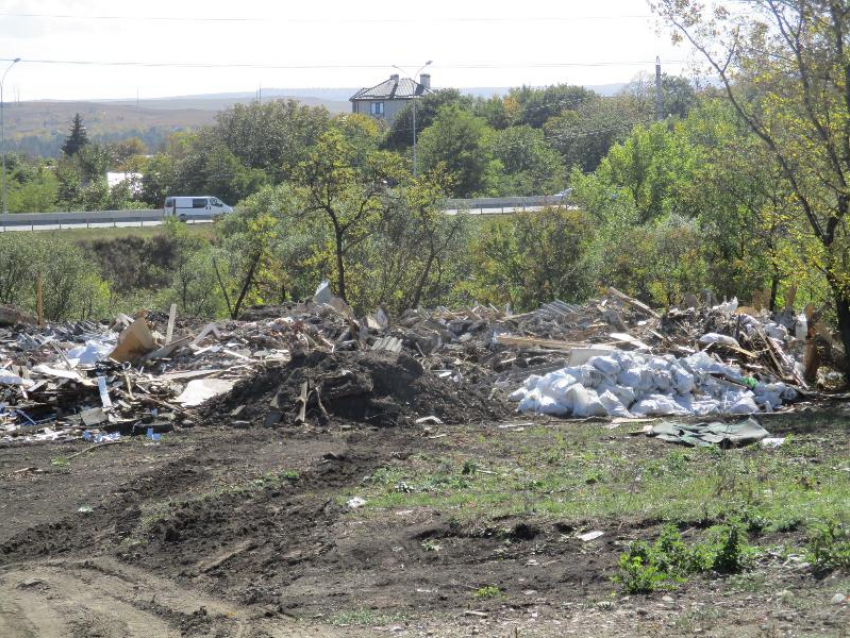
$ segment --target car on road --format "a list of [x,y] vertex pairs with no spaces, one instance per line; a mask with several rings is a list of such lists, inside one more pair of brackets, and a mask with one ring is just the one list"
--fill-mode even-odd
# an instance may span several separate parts
[[165,217],[176,217],[182,221],[187,221],[193,218],[207,219],[214,216],[233,212],[233,208],[224,203],[214,196],[174,196],[166,198],[163,211]]

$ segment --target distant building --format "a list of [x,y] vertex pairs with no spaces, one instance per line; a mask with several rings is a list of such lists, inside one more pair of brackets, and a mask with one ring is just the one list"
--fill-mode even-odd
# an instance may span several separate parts
[[431,92],[431,76],[427,74],[420,74],[420,83],[407,78],[401,79],[398,74],[394,74],[387,80],[371,88],[363,88],[350,98],[353,113],[367,115],[391,124],[399,113],[410,100],[420,97]]
[[107,172],[106,175],[108,186],[111,189],[123,182],[127,182],[131,192],[135,196],[141,195],[142,187],[143,174],[135,172]]

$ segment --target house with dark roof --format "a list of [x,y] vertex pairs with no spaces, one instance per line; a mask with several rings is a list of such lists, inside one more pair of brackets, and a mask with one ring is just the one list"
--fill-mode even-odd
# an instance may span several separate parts
[[420,83],[408,78],[400,79],[399,74],[394,74],[387,80],[371,88],[363,88],[350,98],[353,113],[367,115],[391,124],[398,114],[410,100],[420,97],[431,92],[431,78],[429,74],[420,74]]

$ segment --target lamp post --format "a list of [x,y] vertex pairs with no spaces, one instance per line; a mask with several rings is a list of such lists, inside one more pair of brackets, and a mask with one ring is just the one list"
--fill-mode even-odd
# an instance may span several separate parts
[[413,123],[413,135],[412,139],[413,145],[413,171],[414,177],[418,177],[417,166],[417,147],[416,124],[416,86],[419,84],[417,79],[423,70],[427,67],[431,65],[433,61],[429,60],[410,78],[404,70],[399,67],[394,65],[393,67],[403,73],[414,82],[412,115]]
[[5,140],[4,119],[3,115],[4,111],[4,104],[3,89],[5,82],[6,76],[13,66],[21,61],[21,58],[15,58],[5,71],[0,82],[0,149],[2,152],[2,172],[0,172],[0,191],[2,191],[2,208],[0,211],[3,215],[7,213],[7,203],[5,179],[6,167],[6,153]]

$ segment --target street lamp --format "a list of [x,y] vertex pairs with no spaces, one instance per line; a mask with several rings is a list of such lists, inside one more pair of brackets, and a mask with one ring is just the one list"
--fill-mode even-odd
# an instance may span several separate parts
[[7,203],[5,179],[6,167],[6,152],[5,141],[4,120],[3,116],[4,108],[3,88],[5,83],[6,76],[13,66],[21,61],[21,58],[15,58],[5,71],[0,82],[0,150],[2,150],[2,172],[0,172],[0,192],[2,192],[2,214],[7,214]]
[[403,73],[414,82],[413,97],[413,139],[413,171],[414,177],[418,177],[417,166],[417,147],[416,124],[416,86],[419,84],[417,79],[423,70],[427,67],[431,65],[433,61],[429,59],[414,75],[411,79],[404,70],[394,64],[393,67]]

